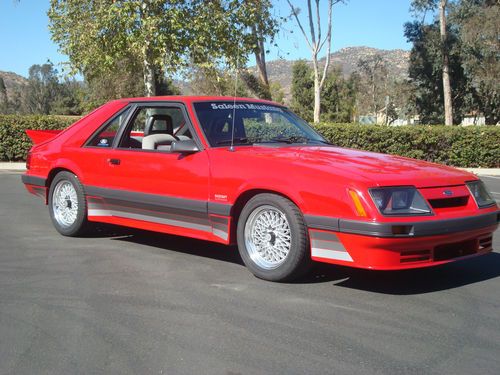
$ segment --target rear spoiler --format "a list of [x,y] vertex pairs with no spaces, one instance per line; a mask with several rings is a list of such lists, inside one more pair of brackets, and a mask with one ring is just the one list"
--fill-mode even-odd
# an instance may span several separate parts
[[26,130],[25,132],[32,141],[34,145],[47,141],[52,138],[58,134],[63,131],[61,130]]

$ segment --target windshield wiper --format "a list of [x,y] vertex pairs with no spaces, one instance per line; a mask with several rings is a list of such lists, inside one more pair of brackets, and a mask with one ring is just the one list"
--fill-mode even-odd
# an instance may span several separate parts
[[268,140],[260,140],[256,143],[284,143],[288,144],[299,143],[320,143],[330,145],[332,144],[328,142],[323,140],[322,140],[304,137],[305,136],[292,136],[288,137],[274,137]]
[[235,144],[240,143],[244,143],[242,144],[248,143],[248,138],[244,137],[235,137],[233,140],[229,139],[217,141],[216,144],[219,145],[224,145],[231,144],[233,141]]
[[290,144],[299,142],[299,140],[301,140],[307,142],[307,138],[306,137],[298,136],[290,136],[288,137],[274,137],[270,139],[270,142],[277,142]]

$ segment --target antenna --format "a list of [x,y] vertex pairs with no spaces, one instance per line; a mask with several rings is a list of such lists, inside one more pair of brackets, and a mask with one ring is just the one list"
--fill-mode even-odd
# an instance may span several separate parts
[[238,82],[238,78],[239,58],[239,44],[238,42],[237,47],[236,65],[235,70],[235,83],[234,90],[233,103],[232,124],[232,129],[230,151],[234,153],[234,144],[235,126],[235,122],[236,102],[237,86]]

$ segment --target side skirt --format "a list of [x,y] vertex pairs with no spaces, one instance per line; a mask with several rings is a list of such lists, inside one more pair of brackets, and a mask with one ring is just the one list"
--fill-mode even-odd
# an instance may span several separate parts
[[94,196],[87,196],[88,210],[88,220],[93,221],[114,224],[178,235],[213,241],[225,244],[229,244],[230,217],[208,213],[207,211],[182,208],[178,205],[174,207],[149,203],[140,203],[111,198],[106,198]]

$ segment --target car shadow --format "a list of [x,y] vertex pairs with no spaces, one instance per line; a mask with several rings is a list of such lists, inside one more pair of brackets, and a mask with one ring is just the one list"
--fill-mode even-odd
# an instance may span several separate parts
[[367,270],[338,266],[330,266],[326,264],[318,264],[309,275],[298,283],[334,282],[335,286],[373,292],[382,294],[403,295],[423,294],[456,288],[495,278],[500,276],[500,253],[490,253],[485,255],[434,267],[397,271],[379,271]]
[[[492,279],[500,276],[500,254],[495,252],[484,255],[435,267],[398,271],[374,271],[320,263],[315,263],[311,271],[304,277],[289,284],[308,284],[333,283],[337,287],[349,288],[383,294],[400,295],[422,294],[451,289]],[[244,266],[236,246],[228,246],[201,240],[109,225],[99,227],[92,237],[108,237],[112,240],[125,241],[164,250],[177,252],[237,264]]]
[[165,234],[143,230],[110,225],[106,224],[98,227],[94,234],[88,236],[96,238],[108,237],[112,240],[129,242],[159,249],[178,252],[195,256],[203,257],[236,264],[244,266],[244,264],[240,257],[236,246],[227,246],[212,242],[185,237]]

